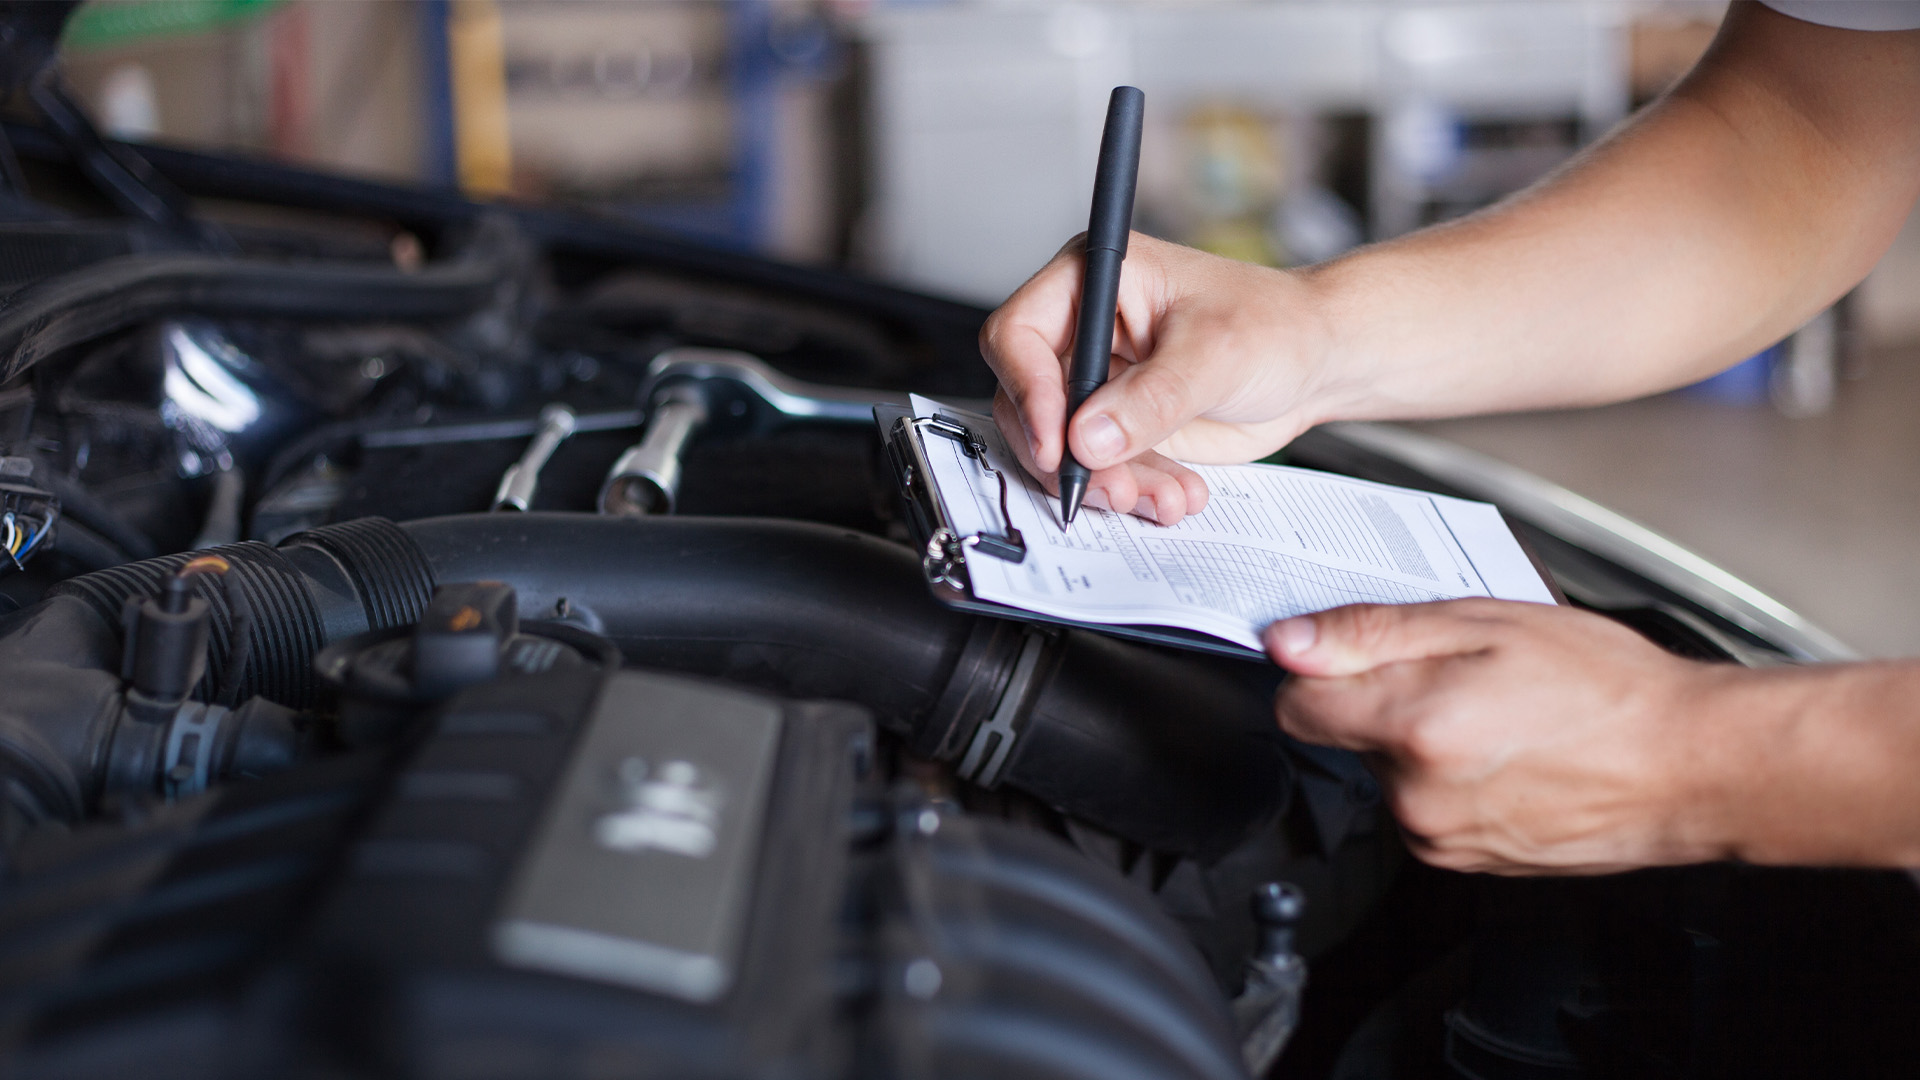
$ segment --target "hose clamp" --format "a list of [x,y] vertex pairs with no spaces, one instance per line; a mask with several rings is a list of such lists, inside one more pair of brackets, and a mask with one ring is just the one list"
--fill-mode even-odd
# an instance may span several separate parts
[[1026,703],[1030,687],[1034,684],[1050,636],[1029,626],[1024,643],[1007,684],[992,715],[977,728],[958,769],[959,776],[987,788],[996,786],[1018,734],[1015,724]]
[[160,770],[164,794],[170,799],[178,799],[201,792],[209,786],[215,741],[219,726],[231,711],[223,706],[189,700],[179,708],[168,732]]

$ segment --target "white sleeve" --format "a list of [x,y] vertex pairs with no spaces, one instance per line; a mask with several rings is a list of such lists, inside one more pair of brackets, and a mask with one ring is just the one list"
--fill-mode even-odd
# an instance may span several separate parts
[[1920,30],[1920,3],[1915,0],[1760,0],[1763,4],[1782,14],[1807,22],[1843,29],[1874,31]]

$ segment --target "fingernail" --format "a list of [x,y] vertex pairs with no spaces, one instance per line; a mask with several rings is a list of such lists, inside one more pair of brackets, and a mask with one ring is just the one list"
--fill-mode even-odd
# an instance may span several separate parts
[[1099,462],[1106,462],[1115,459],[1123,452],[1125,445],[1125,434],[1111,418],[1103,414],[1097,414],[1083,424],[1083,442]]
[[1132,511],[1134,515],[1158,523],[1160,519],[1157,503],[1151,496],[1141,496],[1137,501]]
[[1279,652],[1291,656],[1298,656],[1311,649],[1317,641],[1317,627],[1313,618],[1309,616],[1297,616],[1276,623],[1269,630],[1270,639]]

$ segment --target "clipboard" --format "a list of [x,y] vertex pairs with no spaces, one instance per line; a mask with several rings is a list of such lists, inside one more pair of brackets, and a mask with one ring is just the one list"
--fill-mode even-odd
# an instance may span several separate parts
[[[1018,564],[1027,558],[1027,540],[1008,518],[1009,480],[987,463],[984,443],[965,425],[946,416],[916,418],[907,406],[876,404],[873,411],[883,441],[885,463],[900,493],[909,527],[920,550],[923,575],[935,600],[952,609],[989,617],[1085,630],[1132,641],[1264,663],[1267,654],[1207,634],[1182,628],[1137,624],[1107,624],[1067,619],[972,597],[967,571],[970,559],[994,558]],[[948,439],[960,443],[963,452],[999,479],[1001,531],[968,533],[954,527],[933,484],[925,439]]]

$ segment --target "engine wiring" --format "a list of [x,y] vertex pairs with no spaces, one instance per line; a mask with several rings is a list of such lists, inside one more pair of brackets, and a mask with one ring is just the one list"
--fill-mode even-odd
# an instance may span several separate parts
[[30,465],[21,458],[0,458],[0,545],[7,557],[0,561],[0,569],[24,570],[26,562],[49,540],[60,513],[60,502],[53,494],[30,483]]
[[0,519],[0,525],[4,526],[4,545],[12,569],[24,569],[24,565],[52,530],[51,518],[37,518],[8,510]]

